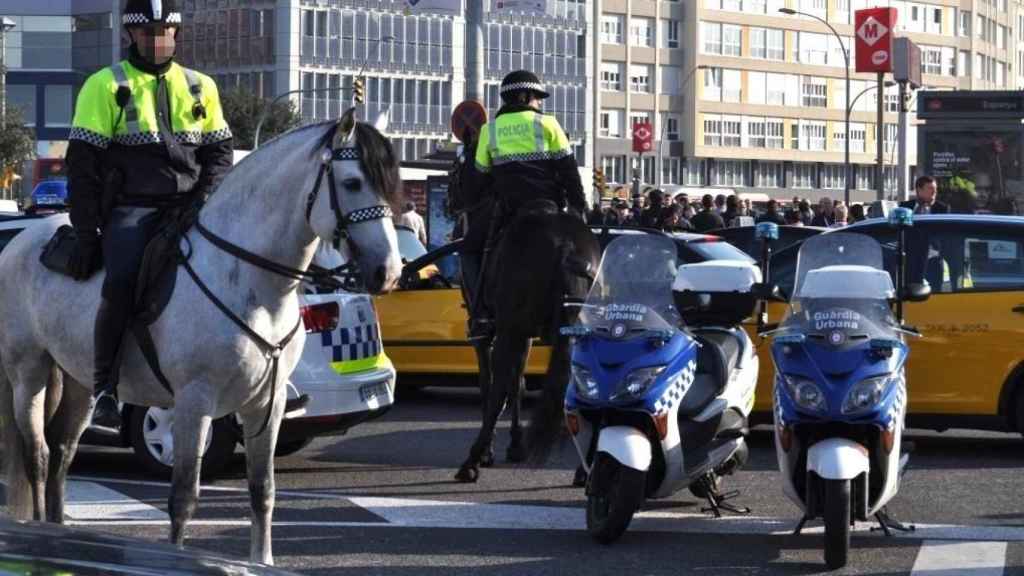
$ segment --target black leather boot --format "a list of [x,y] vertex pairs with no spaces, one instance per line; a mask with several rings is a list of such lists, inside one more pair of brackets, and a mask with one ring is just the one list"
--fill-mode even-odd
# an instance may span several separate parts
[[115,365],[128,319],[128,314],[124,307],[109,302],[103,298],[97,313],[94,341],[95,346],[94,405],[92,420],[93,425],[118,430],[123,425],[116,393],[116,384]]
[[465,285],[467,312],[468,316],[467,337],[471,341],[490,337],[493,332],[493,322],[487,309],[486,302],[477,300],[483,298],[485,283],[481,281],[482,254],[477,252],[467,252],[461,254],[462,274],[462,280]]

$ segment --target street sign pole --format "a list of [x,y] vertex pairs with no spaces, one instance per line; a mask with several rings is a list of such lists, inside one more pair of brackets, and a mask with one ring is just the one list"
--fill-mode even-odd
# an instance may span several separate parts
[[884,81],[885,73],[880,71],[877,75],[877,133],[877,140],[876,191],[876,200],[885,200],[884,158],[885,125],[884,120]]

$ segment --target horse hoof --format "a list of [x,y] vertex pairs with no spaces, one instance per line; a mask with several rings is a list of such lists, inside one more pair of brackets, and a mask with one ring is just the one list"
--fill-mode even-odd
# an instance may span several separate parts
[[456,480],[463,483],[476,483],[479,477],[479,471],[476,467],[462,466],[455,476]]
[[494,456],[493,452],[490,452],[481,457],[479,464],[480,467],[485,468],[491,468],[494,464]]
[[506,452],[506,460],[511,463],[520,463],[525,461],[526,457],[525,450],[520,446],[510,446]]
[[580,466],[576,469],[572,483],[572,487],[585,487],[587,482],[588,476],[586,470],[582,467],[584,466]]

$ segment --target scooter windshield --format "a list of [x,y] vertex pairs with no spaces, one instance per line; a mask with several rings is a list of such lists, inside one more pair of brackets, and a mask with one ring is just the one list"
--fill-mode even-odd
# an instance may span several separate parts
[[681,326],[682,320],[675,307],[672,292],[672,285],[678,268],[676,244],[669,237],[653,234],[626,234],[612,241],[605,249],[597,276],[579,316],[579,322],[595,334],[612,338],[636,337],[652,332],[674,333]]
[[791,300],[791,311],[781,326],[789,333],[799,333],[811,338],[826,341],[835,346],[876,338],[894,338],[897,325],[889,303],[895,294],[892,279],[884,267],[881,246],[870,236],[850,233],[827,233],[807,239],[803,244],[798,255],[794,296]]

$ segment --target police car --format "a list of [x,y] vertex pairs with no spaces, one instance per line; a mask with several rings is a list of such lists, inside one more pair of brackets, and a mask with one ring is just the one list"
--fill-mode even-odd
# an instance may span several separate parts
[[[383,415],[394,402],[395,370],[382,348],[379,326],[373,301],[369,295],[342,291],[318,294],[311,288],[304,288],[300,297],[302,316],[307,335],[302,355],[288,385],[288,398],[294,400],[305,394],[309,399],[305,406],[287,413],[280,431],[276,454],[282,456],[294,453],[306,446],[317,436],[343,434],[357,424]],[[173,459],[173,411],[124,404],[122,415],[125,426],[117,434],[106,433],[96,428],[88,428],[81,443],[132,448],[137,459],[149,473],[165,477],[170,476]],[[203,462],[203,477],[212,478],[229,464],[241,437],[240,425],[233,415],[213,422]],[[0,251],[20,231],[47,216],[4,213],[0,212]],[[319,264],[333,268],[336,252],[328,248],[318,253]]]

